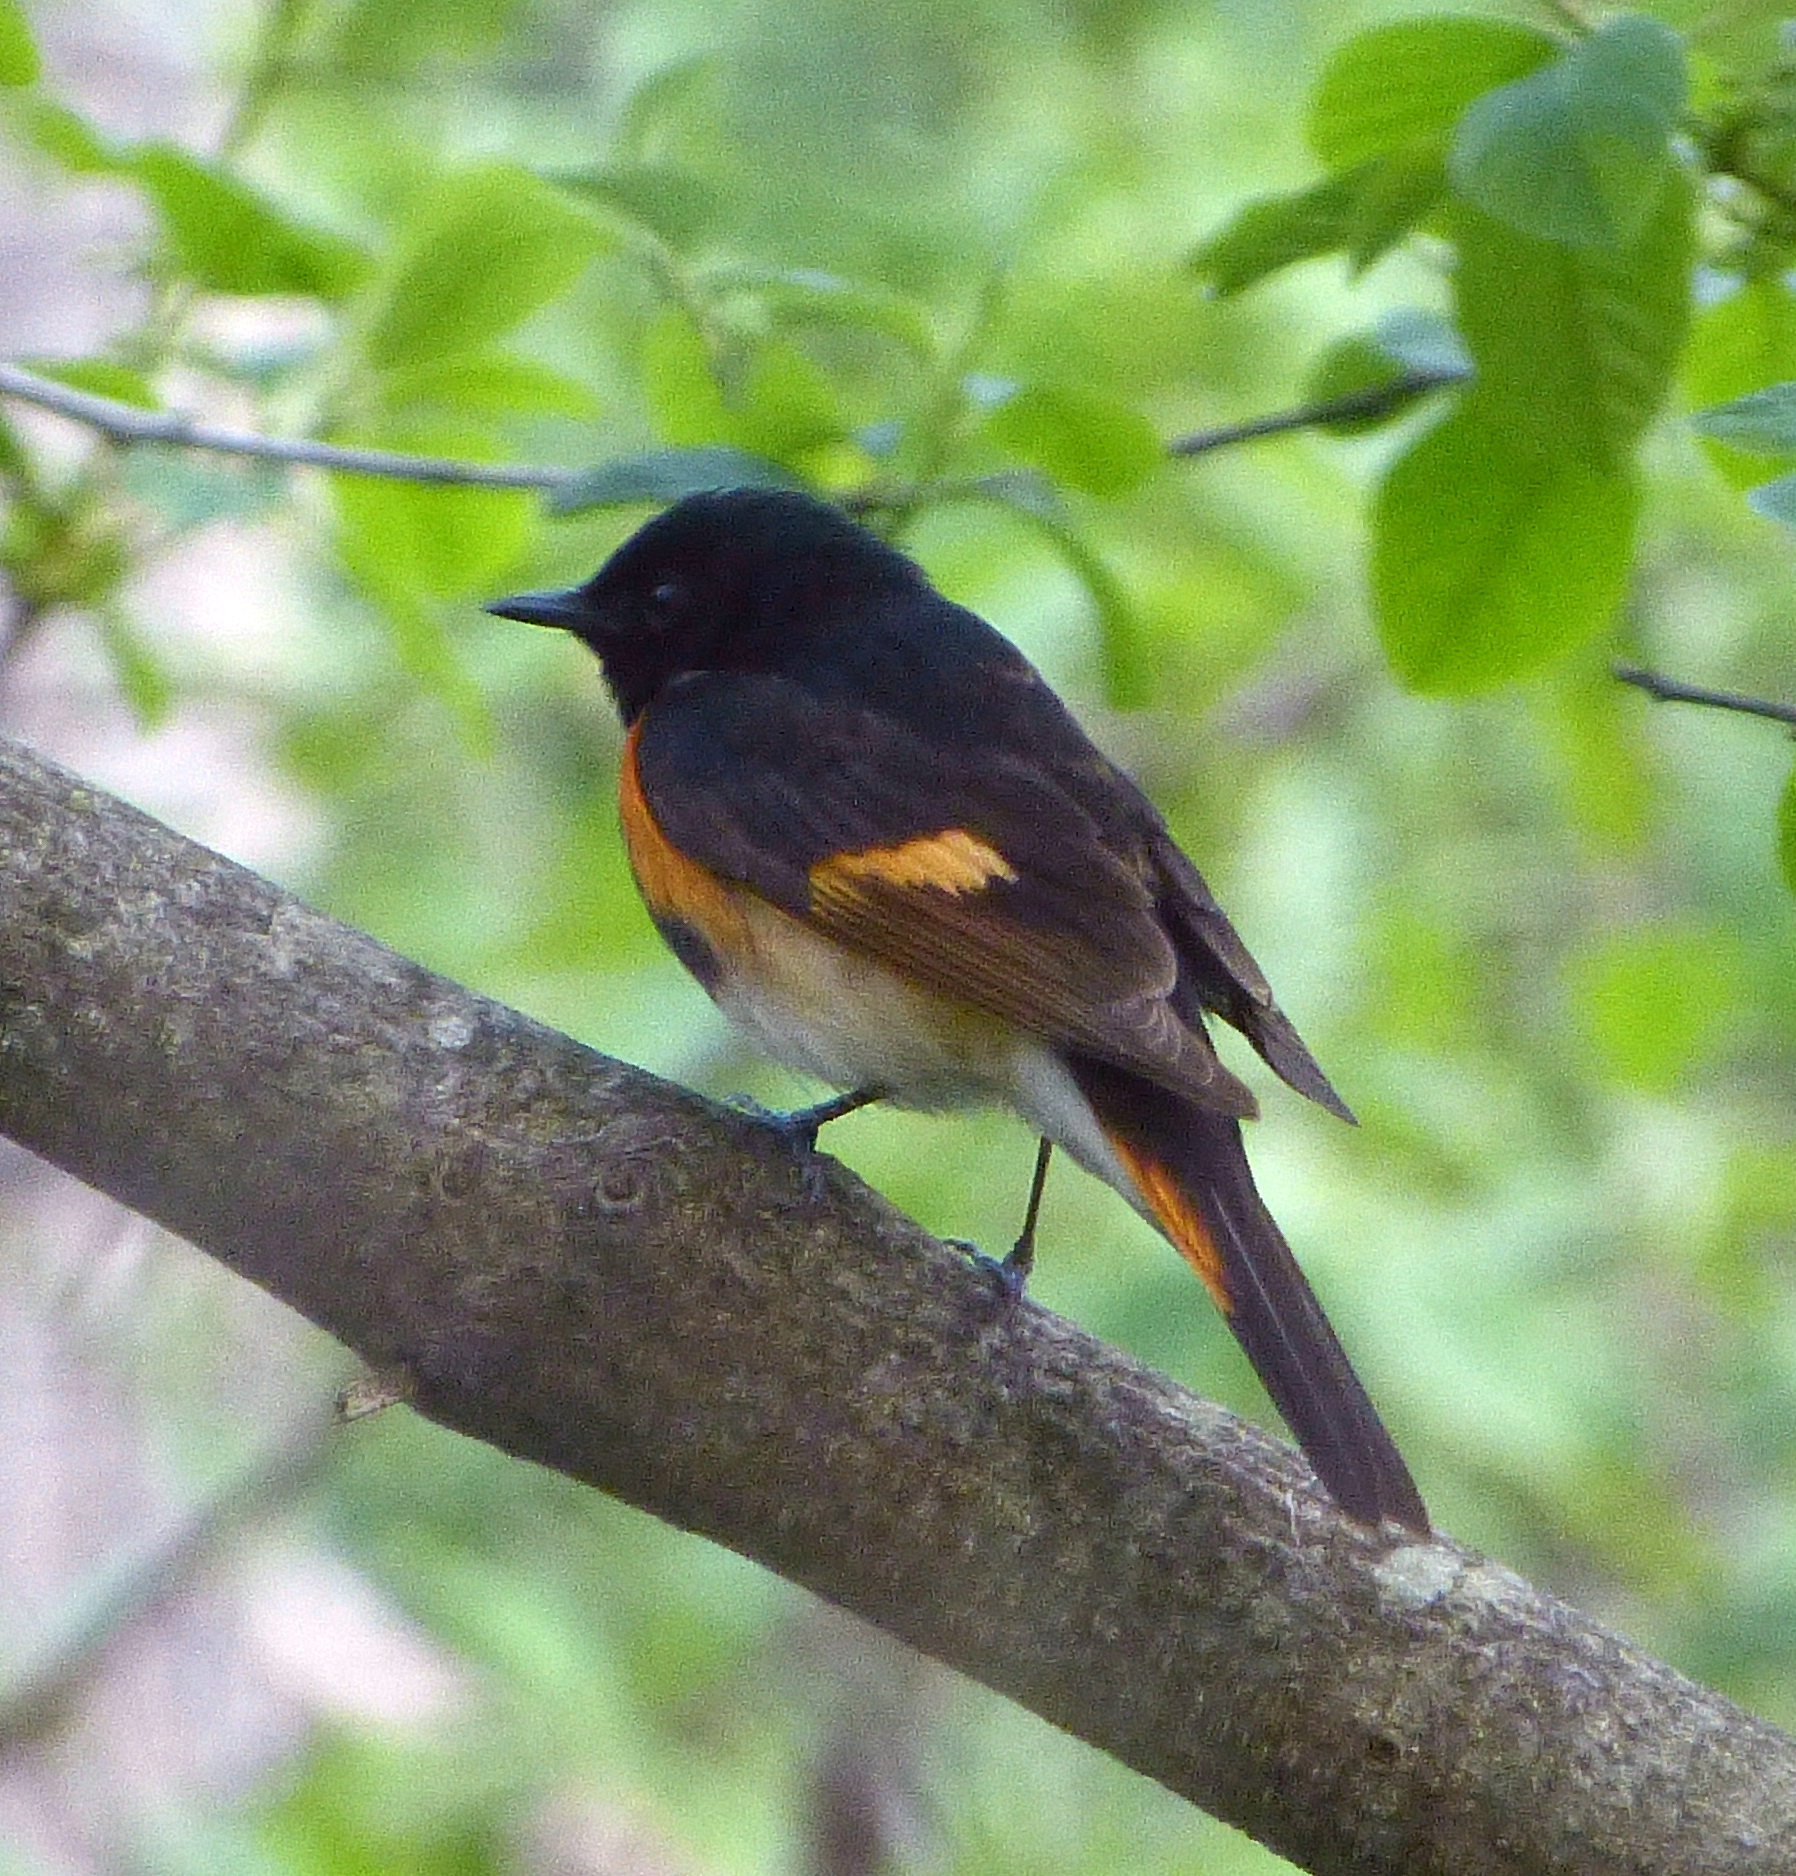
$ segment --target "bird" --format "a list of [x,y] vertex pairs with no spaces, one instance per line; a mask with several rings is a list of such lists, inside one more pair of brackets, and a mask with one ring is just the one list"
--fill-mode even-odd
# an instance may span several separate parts
[[1282,1081],[1337,1115],[1352,1119],[1198,871],[1140,787],[1098,749],[1040,673],[994,626],[937,591],[918,564],[831,502],[799,490],[743,486],[689,493],[640,526],[583,585],[495,600],[489,613],[570,633],[594,653],[624,728],[617,801],[627,859],[650,916],[678,960],[760,1049],[839,1092],[779,1122],[806,1148],[824,1123],[876,1100],[931,1112],[992,1105],[1018,1113],[1040,1140],[1022,1233],[996,1270],[1015,1295],[1032,1267],[1042,1187],[1054,1147],[1121,1194],[1184,1258],[1208,1291],[1329,1495],[1355,1521],[1429,1533],[1422,1495],[1252,1180],[1240,1123],[1258,1113],[1254,1094],[1216,1055],[1208,1020],[1232,1025]]

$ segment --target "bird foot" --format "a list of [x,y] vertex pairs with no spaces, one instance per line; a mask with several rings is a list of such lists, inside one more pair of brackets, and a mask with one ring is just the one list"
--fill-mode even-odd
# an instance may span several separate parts
[[1032,1252],[1026,1251],[1020,1258],[1018,1252],[1025,1249],[1020,1245],[1002,1259],[992,1257],[970,1241],[962,1239],[947,1239],[947,1243],[964,1253],[976,1269],[991,1280],[1001,1300],[1008,1303],[1015,1303],[1023,1297],[1032,1261]]
[[748,1095],[731,1096],[726,1104],[761,1124],[781,1139],[798,1162],[807,1202],[819,1202],[825,1193],[825,1175],[822,1159],[816,1148],[821,1127],[880,1098],[875,1092],[853,1091],[807,1107],[789,1111],[773,1110]]

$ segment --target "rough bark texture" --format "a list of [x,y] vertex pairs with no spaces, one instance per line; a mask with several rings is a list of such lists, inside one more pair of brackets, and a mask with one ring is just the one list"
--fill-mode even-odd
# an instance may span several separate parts
[[811,1195],[791,1154],[754,1123],[601,1057],[420,969],[20,750],[0,744],[0,1131],[223,1259],[381,1367],[409,1375],[419,1412],[740,1550],[1021,1702],[1317,1872],[1474,1876],[1496,1871],[1785,1876],[1796,1867],[1796,1744],[1487,1562],[1447,1545],[1385,1540],[1341,1520],[1287,1449],[1030,1305],[1000,1307],[990,1282],[834,1167]]

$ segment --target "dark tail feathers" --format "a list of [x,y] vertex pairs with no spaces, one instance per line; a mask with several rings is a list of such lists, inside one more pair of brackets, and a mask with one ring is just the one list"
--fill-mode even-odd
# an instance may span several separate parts
[[1238,1120],[1197,1109],[1192,1103],[1124,1071],[1085,1061],[1076,1064],[1077,1079],[1136,1184],[1141,1205],[1209,1288],[1275,1405],[1330,1494],[1348,1514],[1371,1525],[1389,1517],[1421,1536],[1430,1532],[1427,1511],[1407,1468],[1252,1180]]

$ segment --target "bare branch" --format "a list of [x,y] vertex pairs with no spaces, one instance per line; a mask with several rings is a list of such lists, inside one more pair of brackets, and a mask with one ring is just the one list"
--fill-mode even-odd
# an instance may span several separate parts
[[1746,694],[1691,685],[1628,663],[1618,662],[1611,666],[1612,673],[1618,680],[1641,689],[1657,701],[1686,702],[1766,718],[1796,728],[1796,706],[1757,698]]
[[1796,1864],[1796,1744],[1502,1570],[1448,1544],[1382,1539],[1335,1513],[1293,1452],[1027,1302],[1005,1308],[987,1279],[832,1166],[820,1197],[769,1129],[602,1057],[425,972],[24,752],[0,744],[0,1132],[193,1241],[342,1339],[385,1375],[407,1374],[418,1411],[729,1545],[990,1685],[1326,1876],[1785,1876]]
[[70,387],[11,364],[0,362],[0,393],[80,423],[119,443],[172,445],[259,460],[316,467],[343,473],[429,483],[483,487],[552,490],[572,480],[571,472],[559,468],[480,464],[367,448],[333,445],[307,439],[279,438],[206,424],[174,412],[150,411]]
[[[569,485],[585,472],[542,466],[481,464],[291,438],[279,438],[206,424],[175,412],[147,410],[65,385],[15,365],[0,362],[0,394],[79,422],[118,443],[179,446],[253,459],[424,483],[554,491]],[[1188,458],[1299,429],[1388,416],[1428,392],[1464,381],[1467,371],[1417,369],[1367,389],[1240,423],[1175,438],[1166,445],[1170,456]]]
[[1190,457],[1289,432],[1344,422],[1374,420],[1395,414],[1424,394],[1466,382],[1472,374],[1464,368],[1415,369],[1368,388],[1231,425],[1193,433],[1173,440],[1167,445],[1168,453],[1177,457]]

